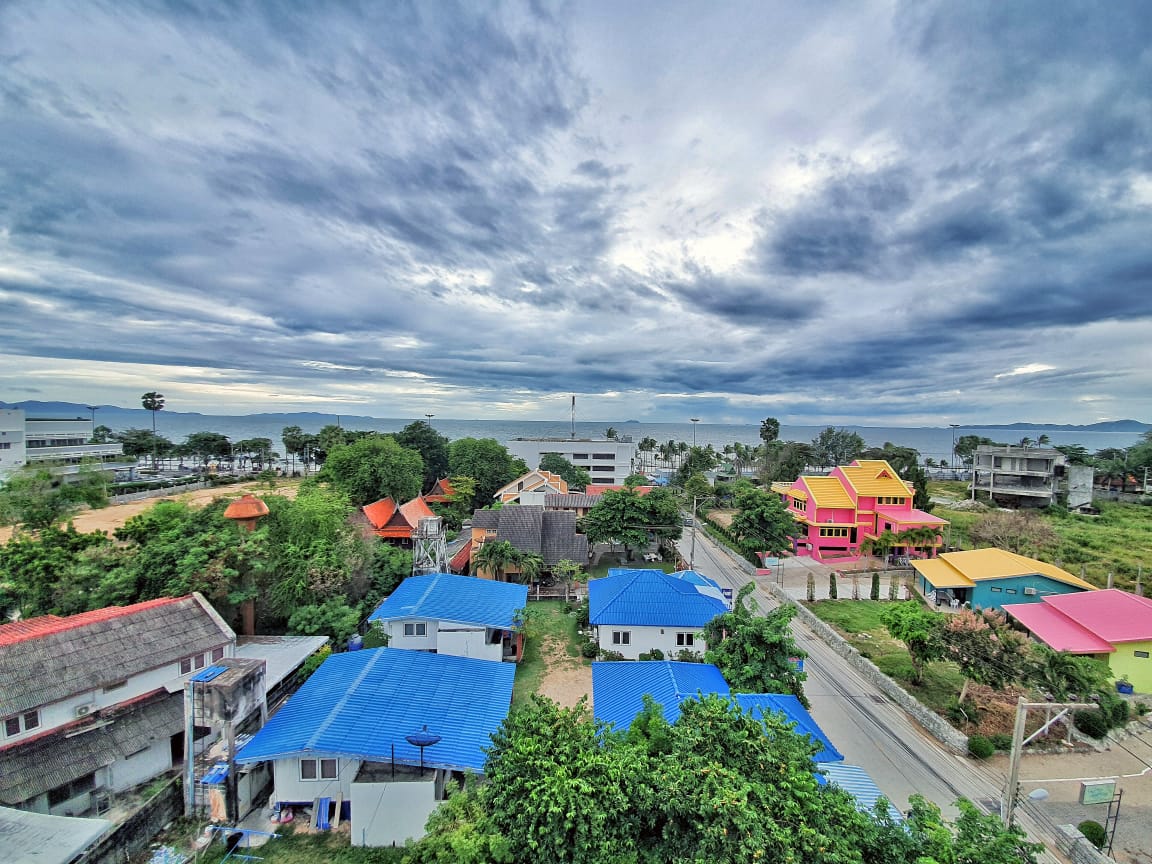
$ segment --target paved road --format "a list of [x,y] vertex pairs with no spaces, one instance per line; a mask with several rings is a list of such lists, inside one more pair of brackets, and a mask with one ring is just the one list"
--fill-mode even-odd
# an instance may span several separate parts
[[[977,770],[968,759],[944,750],[873,684],[861,676],[799,620],[793,620],[793,632],[798,644],[809,654],[805,692],[812,704],[811,713],[849,763],[863,768],[897,807],[906,809],[909,796],[916,792],[941,806],[947,816],[957,815],[952,803],[961,796],[977,802],[999,798],[1004,778]],[[698,571],[737,591],[751,579],[747,570],[703,533],[697,532],[694,566]],[[1037,824],[1025,813],[1021,813],[1019,823],[1034,837],[1052,845],[1050,827]],[[769,610],[779,605],[759,586],[754,596],[762,609]],[[679,544],[686,559],[691,540],[687,537]]]

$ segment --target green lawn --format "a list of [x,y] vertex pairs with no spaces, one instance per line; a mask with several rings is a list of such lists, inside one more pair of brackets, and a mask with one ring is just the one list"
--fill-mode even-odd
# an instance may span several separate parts
[[538,690],[547,668],[546,660],[542,651],[545,641],[554,646],[558,645],[569,657],[580,658],[581,637],[577,634],[576,614],[564,613],[564,602],[557,600],[548,600],[529,603],[529,616],[533,616],[529,625],[522,658],[516,670],[513,695],[513,708],[522,704]]
[[606,577],[609,569],[618,569],[622,568],[633,569],[660,569],[667,573],[675,572],[675,562],[647,562],[639,560],[623,564],[619,563],[619,553],[604,555],[599,563],[588,570],[590,579]]
[[[268,864],[400,864],[404,855],[404,849],[352,847],[347,833],[293,834],[291,825],[283,826],[272,826],[283,836],[251,851]],[[217,864],[225,855],[223,842],[217,841],[209,849],[209,854],[204,854],[199,860],[205,864]]]
[[884,673],[898,682],[912,695],[933,710],[943,711],[958,697],[963,683],[963,678],[955,664],[948,662],[931,662],[926,669],[923,685],[911,684],[912,666],[908,654],[902,643],[892,639],[879,619],[887,601],[868,601],[834,600],[806,604],[811,611],[835,629]]

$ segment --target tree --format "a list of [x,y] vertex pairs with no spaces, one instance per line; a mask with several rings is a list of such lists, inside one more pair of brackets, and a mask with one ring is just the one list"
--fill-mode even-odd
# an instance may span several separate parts
[[399,503],[406,502],[420,493],[423,475],[422,458],[415,452],[403,447],[390,437],[368,435],[349,445],[338,446],[329,453],[320,476],[348,496],[354,506],[362,506],[389,496]]
[[717,616],[705,625],[703,633],[706,644],[705,661],[717,665],[734,692],[769,693],[791,693],[808,705],[802,688],[807,675],[797,669],[793,659],[807,656],[794,641],[789,625],[796,612],[794,606],[781,606],[763,615],[756,615],[755,602],[750,598],[755,589],[754,583],[748,583],[739,591],[732,611]]
[[305,447],[305,434],[299,425],[287,426],[282,428],[281,439],[284,446],[285,454],[292,458],[292,472],[295,473],[295,459],[297,455],[302,455]]
[[98,444],[103,444],[115,441],[113,430],[109,427],[105,425],[99,425],[94,428],[89,443]]
[[679,504],[674,496],[666,489],[658,488],[643,496],[633,488],[627,487],[621,490],[608,490],[601,497],[599,502],[588,511],[583,521],[584,532],[587,536],[589,544],[619,542],[630,558],[632,550],[647,546],[653,538],[661,542],[678,538],[682,532]]
[[734,503],[738,511],[732,518],[730,529],[743,550],[748,553],[769,552],[775,557],[793,549],[793,539],[801,535],[802,530],[778,496],[748,483],[740,483],[735,486]]
[[1030,663],[1026,673],[1029,680],[1056,700],[1063,701],[1075,696],[1086,700],[1093,694],[1104,689],[1111,674],[1107,664],[1091,657],[1073,655],[1063,651],[1056,651],[1043,644],[1038,644],[1033,647]]
[[70,523],[64,530],[51,524],[44,527],[35,535],[18,534],[0,548],[0,582],[12,596],[15,606],[24,618],[48,614],[67,615],[88,611],[89,594],[99,582],[107,568],[98,568],[103,572],[93,573],[93,565],[101,563],[100,552],[114,548],[111,539],[101,532],[79,533]]
[[718,463],[717,454],[710,444],[705,447],[689,447],[680,463],[675,481],[679,485],[683,485],[693,474],[700,474],[713,468]]
[[1037,554],[1058,544],[1058,537],[1053,528],[1037,514],[1025,511],[993,511],[978,518],[969,528],[969,537],[974,543],[998,547],[1019,554],[1031,553]]
[[1074,465],[1086,465],[1091,464],[1092,458],[1087,448],[1081,445],[1057,445],[1054,449],[1064,454],[1069,464]]
[[508,541],[504,540],[486,540],[476,552],[473,558],[477,571],[486,570],[495,581],[505,581],[505,572],[509,567],[517,565],[521,558],[521,552]]
[[1016,826],[1005,826],[998,815],[984,813],[966,799],[960,799],[955,803],[960,815],[951,828],[944,822],[939,807],[916,794],[910,797],[910,808],[906,831],[914,845],[907,856],[899,860],[917,864],[1029,864],[1035,864],[1044,848],[1042,844],[1029,842],[1023,830]]
[[154,391],[146,392],[142,397],[142,407],[152,413],[153,450],[152,467],[155,468],[157,464],[157,453],[155,445],[156,441],[156,416],[157,412],[163,409],[165,405],[164,395]]
[[340,599],[331,599],[322,604],[304,606],[294,611],[287,622],[290,633],[304,635],[326,635],[339,645],[343,645],[356,632],[360,617],[357,609],[349,606]]
[[368,577],[369,583],[364,600],[366,609],[374,609],[380,601],[395,591],[403,580],[412,574],[412,554],[410,550],[402,549],[378,538],[372,546]]
[[[236,442],[233,448],[234,452],[251,459],[254,465],[261,468],[270,463],[276,458],[277,454],[273,452],[273,444],[272,439],[265,437],[256,437]],[[301,438],[306,439],[306,435]]]
[[405,426],[394,438],[402,446],[420,454],[424,464],[423,491],[430,490],[438,480],[447,476],[449,469],[449,439],[439,433],[427,422],[419,420]]
[[759,436],[767,447],[769,447],[778,440],[780,428],[779,422],[776,418],[768,417],[762,421],[759,431]]
[[814,460],[812,448],[808,443],[791,441],[783,442],[776,441],[764,447],[764,467],[762,478],[766,483],[781,481],[794,481]]
[[9,477],[0,491],[0,525],[19,525],[29,530],[40,530],[67,519],[85,503],[101,506],[100,486],[94,486],[90,483],[68,483],[55,476],[46,468],[27,464]]
[[829,425],[812,440],[812,453],[814,461],[823,467],[845,465],[858,458],[865,449],[864,439],[858,434],[842,428],[837,429]]
[[460,530],[464,521],[470,518],[473,512],[473,504],[475,493],[475,482],[471,477],[457,476],[451,476],[449,481],[453,491],[447,501],[441,502],[437,501],[429,502],[430,508],[438,515],[442,517],[447,528],[453,530]]
[[957,664],[965,678],[959,700],[964,703],[970,682],[988,686],[998,690],[1026,676],[1028,640],[1020,633],[1012,629],[1003,613],[987,610],[980,614],[963,608],[957,613],[949,616],[940,634],[944,656]]
[[512,457],[504,446],[494,439],[461,438],[450,443],[449,450],[449,462],[451,474],[471,477],[475,482],[475,491],[472,504],[474,510],[491,504],[496,491],[529,471],[522,459]]
[[610,440],[616,440],[618,437],[618,432],[614,427],[610,426],[605,429],[604,434],[605,439]]
[[905,602],[889,606],[881,613],[881,620],[893,638],[903,641],[908,650],[913,669],[913,683],[921,684],[927,663],[942,658],[944,649],[940,636],[943,625],[943,616],[926,608],[915,602]]
[[120,444],[125,455],[138,457],[148,454],[156,454],[160,456],[166,456],[172,452],[173,446],[172,442],[162,436],[158,436],[151,430],[130,428],[114,434],[112,438]]
[[519,554],[518,566],[520,579],[519,581],[524,584],[531,584],[538,581],[546,567],[544,559],[541,555],[533,552],[523,552]]
[[592,482],[589,472],[576,466],[558,453],[547,453],[542,456],[539,465],[539,469],[558,475],[567,483],[570,489],[582,491]]
[[205,431],[189,434],[186,438],[184,444],[185,453],[196,456],[204,466],[212,459],[218,459],[232,455],[232,446],[227,436],[216,432]]
[[588,577],[581,564],[567,559],[562,559],[552,566],[552,572],[555,577],[562,581],[565,587],[565,598],[574,588],[576,582],[586,582]]
[[1002,444],[998,444],[991,439],[986,437],[974,435],[962,435],[956,441],[954,452],[965,466],[971,467],[976,449],[981,445],[998,446],[1005,446]]
[[641,455],[640,462],[642,470],[646,463],[646,454],[653,452],[659,443],[653,438],[646,435],[638,444],[638,451]]

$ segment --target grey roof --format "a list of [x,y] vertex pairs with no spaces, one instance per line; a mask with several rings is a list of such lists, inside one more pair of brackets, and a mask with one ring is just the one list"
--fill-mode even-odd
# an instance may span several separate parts
[[110,828],[113,823],[108,820],[58,816],[0,807],[0,843],[4,847],[5,861],[9,864],[67,864],[72,861]]
[[474,528],[483,528],[488,529],[497,528],[499,524],[500,514],[503,510],[495,510],[488,509],[484,510],[474,510],[472,524]]
[[[176,598],[165,598],[120,608],[112,607],[65,618],[57,618],[38,626],[38,618],[0,627],[0,717],[37,707],[117,682],[141,672],[177,662],[182,658],[234,642],[235,633],[199,594]],[[5,640],[5,627],[20,628],[20,632]]]
[[497,530],[497,540],[507,540],[516,548],[522,551],[540,554],[547,565],[553,565],[564,558],[582,563],[587,561],[588,553],[587,539],[584,535],[576,533],[576,513],[570,510],[545,510],[541,505],[514,505],[491,511],[474,511],[473,526]]
[[566,509],[591,508],[600,502],[602,496],[582,493],[550,493],[545,495],[544,504],[545,509]]
[[[0,773],[0,803],[16,804],[85,775],[147,747],[155,741],[168,738],[184,729],[183,692],[134,705],[127,711],[110,709],[88,718],[91,731],[75,734],[77,727],[70,727],[23,744],[19,744],[2,751],[4,771]],[[111,719],[107,725],[100,724]]]
[[552,565],[563,559],[571,560],[577,563],[585,563],[588,558],[588,545],[586,536],[576,533],[576,517],[573,511],[545,511],[543,520],[542,555],[547,565]]
[[497,540],[506,540],[519,550],[538,554],[542,552],[541,544],[542,522],[544,510],[541,505],[517,505],[501,509],[497,536]]
[[265,680],[266,689],[270,690],[303,664],[306,659],[321,648],[329,641],[326,636],[254,636],[240,637],[236,650],[236,657],[266,661]]

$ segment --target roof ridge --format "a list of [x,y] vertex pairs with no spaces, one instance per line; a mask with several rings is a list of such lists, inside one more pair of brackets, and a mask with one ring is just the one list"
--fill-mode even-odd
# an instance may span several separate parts
[[[379,659],[383,656],[382,652],[388,650],[387,648],[375,649],[376,653],[365,663],[357,676],[349,683],[344,693],[337,701],[322,722],[317,725],[312,734],[306,741],[304,749],[309,749],[334,722],[342,709],[351,699],[356,690]],[[355,653],[361,655],[365,652],[361,651]]]
[[[124,606],[108,606],[69,616],[41,616],[0,626],[0,645],[10,645],[73,630],[82,627],[122,617],[165,605],[169,605],[187,599],[192,599],[192,595],[183,595],[179,597],[163,597]],[[42,618],[52,618],[41,625],[27,626]],[[24,623],[24,627],[5,632],[7,627]]]

